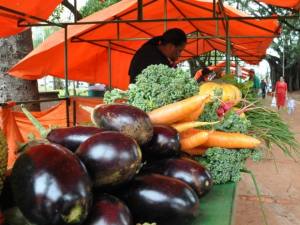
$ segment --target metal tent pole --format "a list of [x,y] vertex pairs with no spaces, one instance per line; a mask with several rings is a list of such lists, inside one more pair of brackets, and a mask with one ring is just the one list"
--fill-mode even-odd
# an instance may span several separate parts
[[68,45],[67,41],[68,31],[68,26],[65,26],[64,29],[64,69],[65,85],[65,96],[66,98],[69,97],[68,86]]
[[68,128],[70,126],[69,109],[69,100],[68,83],[68,45],[67,41],[68,33],[68,26],[65,26],[64,29],[64,66],[65,84],[65,89],[66,107],[66,124]]
[[137,17],[139,18],[136,18],[140,21],[143,20],[143,0],[138,0],[138,16]]
[[229,35],[229,22],[230,21],[226,20],[226,74],[230,74],[230,61],[231,49],[231,45]]
[[109,90],[113,89],[112,88],[112,67],[111,52],[111,43],[109,40],[108,45],[108,49],[107,47],[108,55],[108,67],[109,83]]
[[75,10],[74,15],[74,23],[78,22],[77,21],[77,16],[78,18],[77,11],[77,0],[74,0],[74,6]]
[[167,0],[164,0],[164,33],[167,29]]

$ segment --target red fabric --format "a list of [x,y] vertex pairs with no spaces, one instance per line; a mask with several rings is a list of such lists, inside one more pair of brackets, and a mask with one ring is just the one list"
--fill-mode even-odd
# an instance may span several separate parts
[[[9,152],[8,153],[8,167],[11,168],[16,158],[16,151],[21,143],[27,142],[29,134],[33,134],[36,138],[40,138],[40,134],[32,124],[22,112],[14,111],[12,107],[0,107],[0,127],[3,131],[6,137],[8,145]],[[66,112],[66,101],[61,101],[56,105],[47,110],[40,112],[32,112],[33,116],[46,128],[57,127],[67,127]],[[104,102],[99,98],[81,98],[70,98],[69,113],[70,125],[74,124],[73,123],[73,118],[74,111],[76,114],[76,125],[84,125],[91,124],[90,114],[81,108],[81,106],[88,106],[93,107]]]
[[31,23],[37,23],[37,21],[29,18],[29,16],[35,16],[45,20],[49,17],[56,7],[60,4],[62,0],[46,0],[48,1],[42,0],[0,0],[0,6],[14,10],[23,13],[27,14],[28,16],[23,16],[8,12],[3,9],[0,9],[0,22],[1,26],[0,31],[0,37],[5,37],[16,34],[23,31],[29,27],[18,27],[18,20],[25,20]]
[[276,94],[277,106],[279,107],[283,107],[285,105],[286,101],[287,84],[284,82],[277,81],[276,84]]
[[300,0],[258,0],[267,4],[273,5],[285,8],[292,8],[298,10],[300,10]]
[[[129,83],[128,68],[134,52],[146,41],[139,39],[127,42],[126,38],[149,38],[163,34],[165,22],[141,22],[131,23],[123,23],[93,24],[68,26],[68,57],[69,79],[97,83],[110,84],[109,69],[112,68],[111,78],[112,86],[123,89],[127,89]],[[252,64],[257,64],[265,55],[267,49],[275,36],[280,33],[278,20],[274,19],[261,20],[253,19],[242,20],[229,20],[229,35],[237,37],[231,38],[232,54]],[[62,78],[64,78],[64,30],[62,29],[52,35],[23,59],[8,72],[12,75],[24,79],[39,79],[47,74]],[[187,33],[191,33],[197,30],[201,32],[200,36],[218,36],[218,38],[189,39],[186,48],[182,54],[181,61],[216,49],[225,53],[226,48],[224,20],[209,20],[207,21],[179,21],[167,22],[167,28],[181,28]],[[167,0],[167,15],[169,19],[198,18],[207,18],[213,16],[213,0]],[[121,20],[137,20],[137,0],[123,0],[122,1],[82,19],[82,22],[107,21],[117,18]],[[144,0],[143,16],[145,20],[164,18],[164,0]],[[232,7],[225,5],[225,15],[232,17],[244,17],[248,15],[239,11]],[[112,39],[111,43],[112,49],[111,53],[112,63],[110,67],[108,57],[108,39]],[[76,42],[73,38],[79,37],[85,40],[96,40],[93,44],[85,42]],[[237,38],[250,35],[259,36],[259,38]],[[222,12],[217,7],[217,15],[222,17]],[[119,37],[125,39],[117,42],[118,34],[119,30]],[[55,58],[55,63],[51,59]]]

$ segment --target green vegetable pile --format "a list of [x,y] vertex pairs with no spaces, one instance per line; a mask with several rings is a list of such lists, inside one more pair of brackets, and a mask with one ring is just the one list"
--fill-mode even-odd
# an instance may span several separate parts
[[251,121],[251,125],[249,131],[253,133],[257,136],[264,140],[268,149],[271,149],[272,145],[276,145],[286,154],[290,156],[294,153],[299,154],[299,144],[296,139],[294,134],[289,128],[287,124],[280,118],[279,114],[273,111],[261,108],[257,108],[257,109],[246,112],[247,118]]
[[141,109],[145,111],[150,111],[157,108],[189,97],[195,95],[198,91],[198,84],[194,79],[190,77],[189,73],[185,72],[180,69],[169,68],[168,66],[164,65],[151,65],[143,70],[142,73],[137,76],[137,82],[134,84],[130,84],[128,91],[123,91],[116,89],[111,90],[113,91],[107,91],[104,96],[104,103],[110,103],[114,102],[118,99],[126,99],[128,103]]
[[[242,118],[232,109],[227,112],[226,112],[224,116],[218,124],[211,126],[206,126],[206,129],[213,129],[222,131],[227,132],[232,132],[247,133],[250,126],[250,121],[245,118]],[[207,104],[206,105],[203,112],[200,116],[199,121],[207,122],[211,122],[220,120],[216,112],[219,107],[220,107],[221,103],[218,98],[223,93],[219,91],[221,90],[216,90],[214,96],[218,97],[213,99],[213,101]]]
[[196,160],[206,167],[210,172],[212,176],[213,180],[215,184],[221,184],[226,183],[231,181],[236,182],[240,180],[241,176],[241,170],[245,169],[245,162],[247,158],[251,157],[255,162],[261,159],[262,155],[261,151],[249,149],[230,149],[232,150],[221,148],[216,147],[214,148],[209,148],[202,157],[197,157]]

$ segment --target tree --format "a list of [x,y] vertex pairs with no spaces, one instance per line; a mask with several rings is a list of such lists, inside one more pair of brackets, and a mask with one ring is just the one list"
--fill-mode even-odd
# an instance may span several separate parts
[[[17,35],[6,38],[0,39],[0,102],[15,101],[38,100],[39,96],[37,82],[36,80],[24,80],[13,77],[7,74],[8,69],[11,67],[28,54],[33,48],[32,41],[32,37],[31,30],[29,29]],[[39,104],[28,105],[28,109],[38,111],[39,109]]]
[[[271,79],[274,87],[275,82],[284,74],[290,91],[300,89],[300,23],[300,19],[298,18],[296,19],[281,19],[280,22],[282,27],[282,31],[281,35],[277,38],[275,38],[270,49],[276,54],[268,54],[266,57],[271,69]],[[268,16],[276,14],[284,16],[293,14],[295,15],[299,15],[299,12],[267,5],[256,1],[244,0],[227,0],[227,2],[252,15],[257,16]]]

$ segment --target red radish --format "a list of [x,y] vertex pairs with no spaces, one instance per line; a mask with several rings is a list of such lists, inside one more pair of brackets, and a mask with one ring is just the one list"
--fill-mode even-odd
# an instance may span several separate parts
[[224,112],[226,112],[232,108],[234,104],[231,102],[223,102],[221,105],[221,106],[224,110]]
[[216,112],[218,116],[219,117],[223,117],[225,112],[223,107],[221,105],[217,110]]

